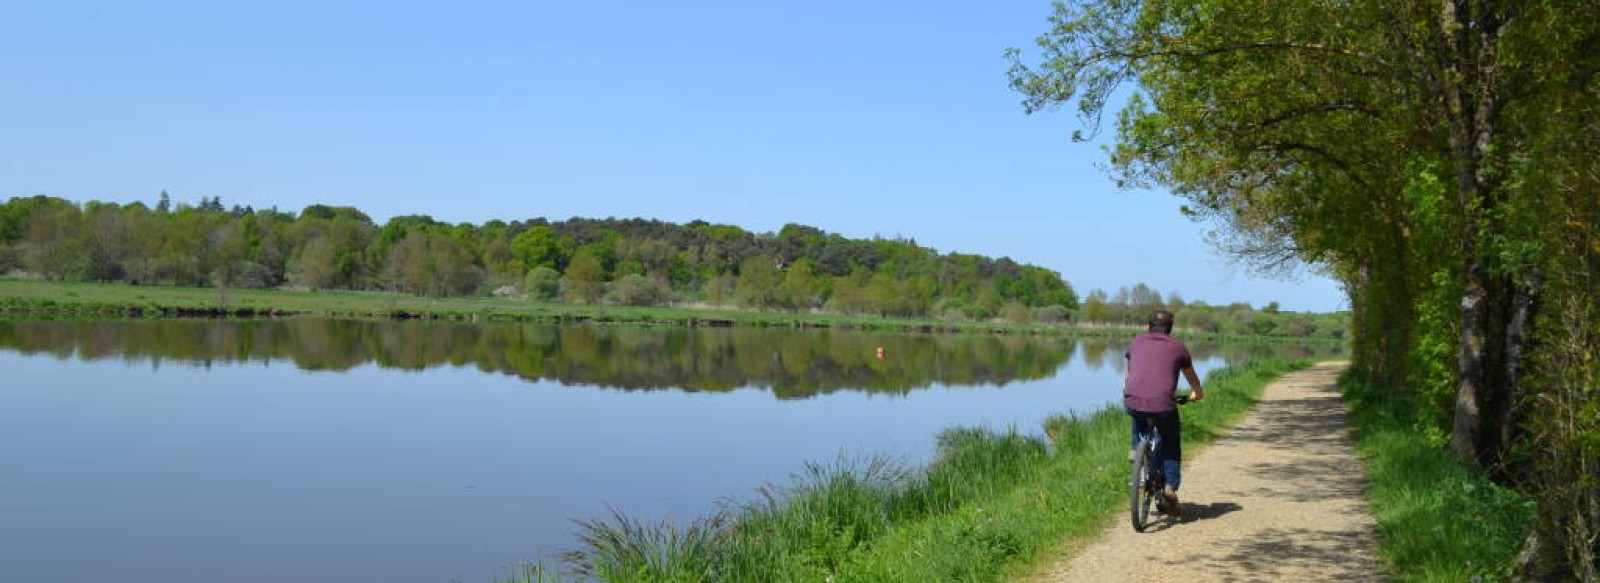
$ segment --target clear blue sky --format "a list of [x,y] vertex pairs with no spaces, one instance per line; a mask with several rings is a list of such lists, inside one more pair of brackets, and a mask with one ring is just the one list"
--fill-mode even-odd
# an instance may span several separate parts
[[1080,293],[1141,283],[1211,303],[1279,301],[1286,309],[1328,311],[1346,306],[1337,283],[1311,274],[1290,282],[1256,279],[1216,254],[1201,237],[1208,227],[1180,217],[1180,200],[1162,192],[1121,192],[1095,167],[1106,158],[1098,147],[1069,141],[1078,120],[1069,112],[1026,116],[1006,83],[1005,46],[1031,47],[1051,11],[1048,0],[783,3],[699,0],[672,2],[93,2],[22,0],[0,4],[0,197],[44,194],[76,200],[153,203],[164,188],[180,203],[218,195],[224,203],[296,211],[315,203],[360,207],[380,223],[395,215],[424,214],[449,222],[582,217],[646,217],[681,223],[698,219],[770,233],[793,221],[851,237],[904,236],[937,250],[1008,257],[1059,271]]

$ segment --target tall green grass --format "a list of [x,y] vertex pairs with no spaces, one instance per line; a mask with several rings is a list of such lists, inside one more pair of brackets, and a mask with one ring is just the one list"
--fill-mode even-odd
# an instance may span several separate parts
[[[562,580],[553,571],[538,563],[529,563],[508,570],[506,574],[496,579],[496,583],[556,583]],[[459,583],[459,580],[453,580],[452,583]]]
[[[1127,419],[1120,407],[1111,407],[1087,416],[1050,418],[1042,435],[966,428],[943,431],[933,463],[914,469],[880,457],[809,465],[789,485],[764,487],[752,501],[726,503],[721,511],[683,527],[666,523],[646,524],[618,513],[610,519],[580,525],[580,548],[565,557],[572,576],[613,581],[864,581],[993,581],[1027,572],[1035,563],[1052,558],[1064,539],[1092,537],[1125,502]],[[1304,364],[1257,363],[1216,372],[1207,378],[1208,401],[1185,409],[1185,443],[1203,443],[1222,431],[1255,402],[1267,382]]]
[[681,528],[669,522],[647,523],[635,520],[613,509],[613,519],[609,521],[592,521],[580,523],[580,541],[587,549],[606,549],[604,553],[571,552],[570,558],[577,567],[575,574],[585,577],[611,581],[655,581],[679,583],[692,583],[715,579],[715,562],[721,540],[725,535],[726,514],[717,514]]
[[1379,554],[1397,581],[1466,581],[1476,576],[1486,580],[1508,580],[1516,553],[1533,520],[1536,508],[1530,499],[1492,482],[1484,475],[1457,462],[1418,429],[1412,406],[1402,391],[1378,385],[1370,377],[1352,369],[1339,380],[1355,424],[1358,452],[1368,463],[1368,499],[1378,524]]

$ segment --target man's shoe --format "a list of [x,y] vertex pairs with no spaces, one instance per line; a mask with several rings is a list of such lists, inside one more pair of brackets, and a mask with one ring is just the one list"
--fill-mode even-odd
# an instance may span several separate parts
[[1133,462],[1137,460],[1138,453],[1138,449],[1130,449],[1128,456],[1128,461]]
[[1182,513],[1179,499],[1175,491],[1169,488],[1165,488],[1162,494],[1162,498],[1166,508],[1166,513],[1176,518],[1181,518]]

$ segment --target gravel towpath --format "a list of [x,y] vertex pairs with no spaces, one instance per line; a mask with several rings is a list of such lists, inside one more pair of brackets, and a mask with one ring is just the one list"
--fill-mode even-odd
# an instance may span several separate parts
[[1375,553],[1374,523],[1363,497],[1364,479],[1359,460],[1354,455],[1347,414],[1334,383],[1346,363],[1324,363],[1287,375],[1271,384],[1256,407],[1235,427],[1184,463],[1183,518],[1175,522],[1164,519],[1139,534],[1131,529],[1125,509],[1094,542],[1033,579],[1050,582],[1180,581],[1184,582],[1379,581],[1386,579]]

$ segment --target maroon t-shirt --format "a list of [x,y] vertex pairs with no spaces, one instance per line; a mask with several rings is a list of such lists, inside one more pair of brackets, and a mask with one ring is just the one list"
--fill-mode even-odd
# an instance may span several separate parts
[[1182,342],[1164,333],[1150,332],[1136,337],[1130,344],[1125,354],[1128,361],[1128,371],[1124,392],[1124,404],[1131,409],[1144,412],[1160,412],[1176,410],[1175,392],[1181,368],[1192,366],[1191,354]]

